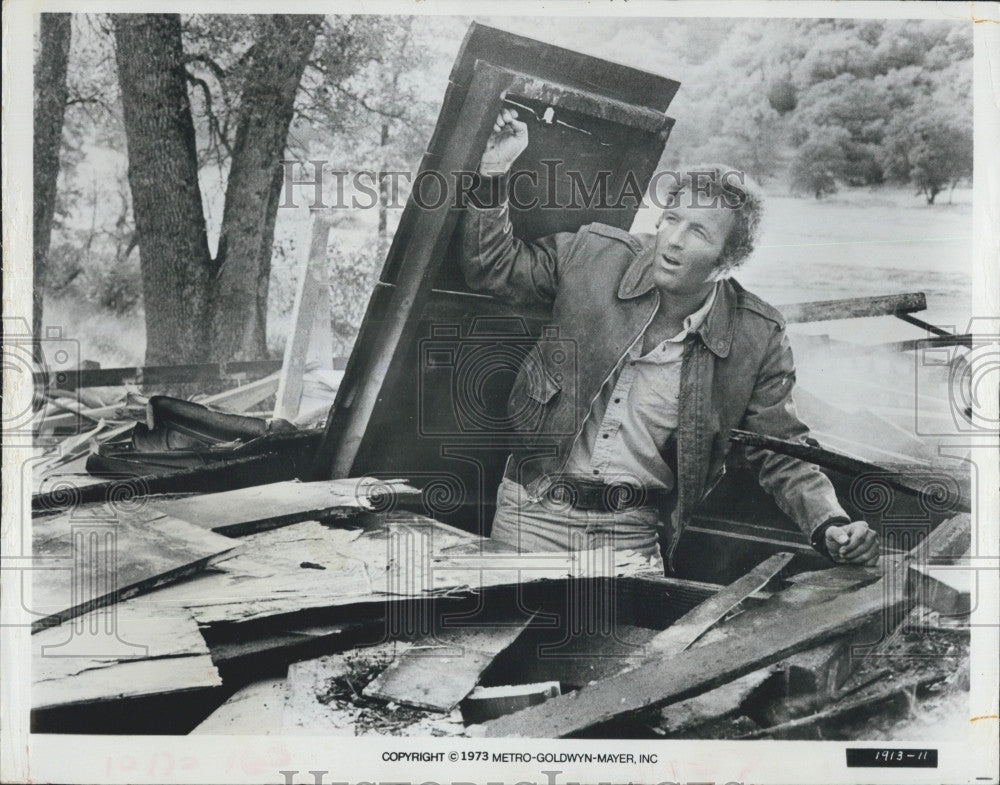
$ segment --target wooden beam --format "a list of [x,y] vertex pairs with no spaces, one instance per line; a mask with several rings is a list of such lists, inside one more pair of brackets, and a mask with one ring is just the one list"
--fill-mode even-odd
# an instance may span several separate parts
[[669,659],[650,661],[624,674],[610,677],[577,692],[483,725],[485,736],[516,736],[546,738],[560,738],[637,712],[689,698],[840,635],[885,612],[887,603],[900,603],[902,598],[887,598],[884,586],[876,585],[825,603],[787,612],[782,619],[776,619],[770,635],[739,641],[726,640],[685,651]]
[[972,348],[974,336],[967,333],[945,336],[938,336],[877,344],[878,348],[891,351],[917,351],[929,348],[951,347],[952,346]]
[[761,589],[793,558],[793,554],[783,552],[772,555],[752,570],[697,606],[649,641],[647,650],[655,656],[667,658],[686,649],[729,611],[755,592]]
[[903,321],[918,327],[940,338],[952,339],[956,337],[953,333],[923,320],[912,316],[905,312],[897,312],[892,314]]
[[[906,605],[904,582],[906,563],[889,565],[886,577],[873,584],[820,603],[779,609],[764,634],[723,640],[688,650],[666,660],[653,660],[631,671],[611,677],[573,693],[479,726],[474,735],[560,738],[639,712],[692,697],[813,646],[833,639],[886,616],[893,617]],[[909,554],[911,559],[920,560],[936,557],[939,550],[970,531],[969,515],[959,515],[942,524]]]
[[[329,344],[330,322],[330,310],[327,268],[327,249],[331,223],[329,217],[317,211],[312,211],[310,233],[311,237],[307,252],[302,261],[299,281],[293,306],[291,331],[286,344],[276,396],[274,417],[293,421],[298,413],[303,391],[303,378],[312,336],[324,328],[323,321],[325,316],[325,330]],[[328,359],[333,352],[327,352]]]
[[801,323],[854,318],[892,315],[926,310],[926,299],[923,292],[914,293],[811,302],[781,305],[777,307],[788,323]]
[[[259,360],[155,366],[141,366],[65,371],[66,379],[59,378],[61,387],[68,390],[92,387],[121,386],[130,384],[151,386],[184,383],[199,384],[245,378],[260,377],[280,370],[282,363],[276,360]],[[35,375],[36,385],[45,383],[50,374],[38,371]]]
[[[873,480],[884,482],[908,495],[920,498],[940,491],[943,472],[939,467],[929,467],[916,464],[908,471],[887,468],[818,447],[735,429],[730,432],[730,439],[739,444],[756,449],[762,449],[786,455],[852,476],[871,476]],[[942,502],[951,502],[953,512],[971,512],[971,496],[968,481],[950,474],[947,478],[954,481],[954,497],[936,501],[935,505],[946,512]]]
[[402,495],[419,500],[419,492],[402,481],[354,478],[351,479],[302,483],[289,481],[185,498],[154,501],[153,507],[163,513],[229,537],[236,537],[285,526],[302,521],[334,517],[348,518],[375,508],[380,499],[390,498],[397,501]]
[[944,616],[966,616],[971,612],[975,570],[974,564],[968,562],[949,565],[911,564],[909,576],[910,594],[914,602],[923,605]]

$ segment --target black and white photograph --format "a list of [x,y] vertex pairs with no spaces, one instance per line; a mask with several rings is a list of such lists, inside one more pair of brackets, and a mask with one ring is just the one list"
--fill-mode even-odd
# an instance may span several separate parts
[[45,5],[16,0],[4,6],[2,765],[4,782],[463,783],[998,783],[1000,280],[1000,101],[1000,13],[995,3],[471,3]]

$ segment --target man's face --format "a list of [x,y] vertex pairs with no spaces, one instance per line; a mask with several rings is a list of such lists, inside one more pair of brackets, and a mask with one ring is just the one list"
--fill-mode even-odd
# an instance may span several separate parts
[[706,283],[713,279],[718,261],[735,218],[733,211],[722,206],[714,207],[695,207],[686,204],[664,210],[658,221],[653,269],[653,282],[662,291],[677,294],[695,294],[705,289]]

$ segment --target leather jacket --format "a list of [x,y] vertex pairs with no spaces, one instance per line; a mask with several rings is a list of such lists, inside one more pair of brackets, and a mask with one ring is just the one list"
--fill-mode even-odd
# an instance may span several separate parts
[[[508,413],[515,427],[517,442],[508,470],[531,494],[543,491],[550,475],[559,474],[597,394],[656,312],[657,295],[651,279],[653,248],[651,235],[635,235],[598,222],[526,243],[514,238],[506,201],[495,207],[467,206],[463,216],[463,271],[471,288],[528,309],[551,308],[551,324],[521,366],[508,401]],[[810,431],[797,417],[792,395],[796,372],[781,313],[730,279],[725,279],[701,327],[686,339],[682,364],[676,444],[677,484],[668,557],[672,556],[692,512],[723,476],[733,427],[784,439],[804,440]],[[833,519],[848,520],[828,479],[813,465],[768,450],[746,450],[748,461],[757,469],[760,484],[821,551],[826,550],[812,537]]]

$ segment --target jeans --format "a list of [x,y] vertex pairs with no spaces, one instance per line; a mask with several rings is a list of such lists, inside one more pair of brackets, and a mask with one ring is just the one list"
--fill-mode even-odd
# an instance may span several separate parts
[[639,507],[618,512],[580,510],[547,498],[532,502],[523,486],[504,476],[498,491],[497,508],[490,537],[511,545],[523,552],[586,550],[609,546],[616,552],[631,551],[646,560],[648,566],[632,574],[646,573],[664,575],[664,567],[660,551],[661,514],[658,508],[653,506]]

